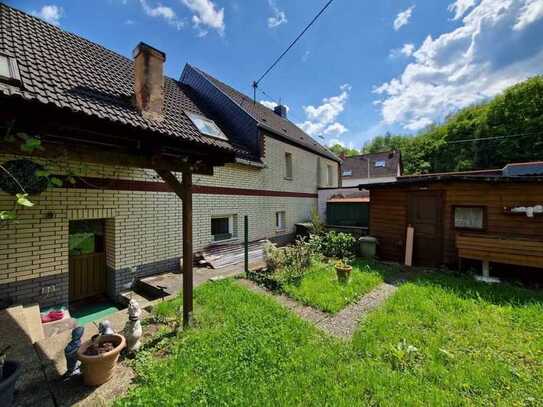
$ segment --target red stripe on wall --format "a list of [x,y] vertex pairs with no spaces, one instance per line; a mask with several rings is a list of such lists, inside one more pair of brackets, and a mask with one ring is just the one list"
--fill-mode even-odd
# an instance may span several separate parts
[[[65,180],[63,188],[94,189],[125,191],[156,192],[173,192],[171,188],[164,182],[156,182],[106,178],[84,177],[77,177],[74,184]],[[314,198],[319,196],[315,193],[310,193],[266,190],[237,188],[193,185],[193,193],[199,194],[220,195],[264,196],[281,197]]]

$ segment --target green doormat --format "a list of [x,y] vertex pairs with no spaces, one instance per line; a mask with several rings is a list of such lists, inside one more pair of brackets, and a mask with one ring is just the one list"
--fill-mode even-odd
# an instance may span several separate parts
[[70,310],[72,318],[76,319],[77,323],[82,326],[89,323],[102,319],[120,310],[111,303],[100,303],[98,304],[90,304],[79,307]]

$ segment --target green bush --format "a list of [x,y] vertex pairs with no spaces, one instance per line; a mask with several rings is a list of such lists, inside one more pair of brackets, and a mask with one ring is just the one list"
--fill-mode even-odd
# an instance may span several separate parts
[[352,235],[345,233],[338,233],[334,231],[331,231],[323,235],[311,235],[309,242],[309,247],[313,254],[340,259],[349,259],[354,257],[354,247],[356,240]]

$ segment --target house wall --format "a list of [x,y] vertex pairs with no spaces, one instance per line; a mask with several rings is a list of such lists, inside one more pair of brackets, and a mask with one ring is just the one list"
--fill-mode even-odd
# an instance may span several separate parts
[[388,182],[392,182],[396,181],[396,177],[388,177],[370,178],[368,181],[368,178],[358,178],[346,177],[342,177],[342,186],[345,187],[357,186],[361,184],[368,184]]
[[[73,163],[49,166],[53,173],[65,174],[67,166],[79,176],[77,189],[67,184],[62,188],[50,189],[32,199],[36,206],[17,210],[18,221],[0,227],[0,298],[10,297],[16,302],[39,302],[42,306],[68,302],[68,226],[70,220],[106,218],[106,250],[109,294],[114,298],[135,278],[177,269],[182,247],[181,200],[163,184],[152,170]],[[317,162],[337,164],[306,151],[271,138],[266,138],[265,169],[238,164],[215,168],[214,177],[194,175],[193,220],[194,250],[199,251],[211,243],[210,218],[215,215],[237,215],[237,241],[242,242],[242,222],[245,215],[249,216],[249,236],[252,241],[261,238],[289,239],[294,232],[294,224],[309,219],[311,210],[317,203]],[[284,180],[284,155],[286,151],[293,153],[294,175],[292,180]],[[286,230],[275,231],[275,211],[286,211]],[[11,195],[0,192],[0,210],[11,209],[15,200]],[[96,190],[89,179],[84,177],[106,178],[105,186]],[[0,155],[0,162],[21,157]],[[136,185],[121,180],[143,181]]]
[[[543,203],[543,185],[539,184],[513,183],[507,184],[471,183],[452,183],[448,184],[436,183],[428,184],[422,190],[437,191],[442,191],[444,200],[443,217],[443,262],[452,266],[458,261],[455,240],[457,232],[453,225],[453,207],[459,205],[486,206],[487,218],[487,230],[478,233],[543,239],[543,216],[529,218],[524,215],[504,213],[504,207],[521,206],[529,206]],[[370,190],[370,235],[375,237],[379,240],[378,251],[379,257],[385,260],[398,261],[403,261],[408,213],[408,195],[410,191],[421,191],[420,187],[403,188],[393,187],[385,187]]]

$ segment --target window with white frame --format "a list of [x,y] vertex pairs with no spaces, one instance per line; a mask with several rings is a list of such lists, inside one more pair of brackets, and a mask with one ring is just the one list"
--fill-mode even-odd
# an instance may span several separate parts
[[293,168],[292,153],[286,152],[285,155],[285,178],[288,179],[292,179],[293,177]]
[[327,165],[327,184],[328,186],[332,186],[333,185],[334,175],[334,169],[332,165]]
[[213,216],[211,219],[211,234],[214,242],[232,239],[237,236],[237,215],[225,215],[221,216]]
[[224,140],[228,140],[224,133],[220,129],[215,122],[205,117],[192,112],[185,112],[190,119],[202,134],[212,137]]
[[275,213],[276,221],[276,230],[281,231],[285,230],[286,228],[286,212],[284,211],[279,211]]

